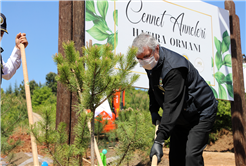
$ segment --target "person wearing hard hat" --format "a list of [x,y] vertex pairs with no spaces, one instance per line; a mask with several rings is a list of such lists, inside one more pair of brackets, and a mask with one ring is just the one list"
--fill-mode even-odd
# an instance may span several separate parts
[[[150,35],[143,33],[134,39],[132,46],[138,48],[136,56],[141,66],[146,70],[149,80],[149,92],[150,103],[149,108],[152,118],[152,123],[155,124],[158,119],[160,122],[156,138],[151,149],[150,156],[150,160],[156,154],[159,163],[163,154],[164,141],[170,137],[169,166],[204,166],[204,163],[202,153],[208,142],[209,134],[213,126],[216,117],[218,101],[215,98],[211,89],[204,79],[200,75],[196,68],[185,58],[177,53],[159,45],[159,43]],[[163,109],[162,117],[158,114],[159,108]]]
[[[7,80],[11,79],[14,74],[15,74],[17,69],[20,67],[21,63],[21,56],[19,44],[21,43],[25,45],[23,46],[27,48],[28,42],[26,38],[26,34],[24,33],[19,33],[16,35],[15,42],[15,46],[12,52],[12,53],[6,63],[2,60],[2,52],[4,51],[2,47],[0,47],[0,51],[1,67],[1,72],[0,85],[3,77],[6,81]],[[6,18],[4,14],[0,13],[0,17],[1,33],[0,41],[1,43],[4,33],[8,33],[7,29],[7,25]]]

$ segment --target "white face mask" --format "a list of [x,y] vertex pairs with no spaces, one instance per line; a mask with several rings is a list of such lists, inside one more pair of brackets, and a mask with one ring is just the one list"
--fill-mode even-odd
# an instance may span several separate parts
[[157,64],[158,61],[156,61],[154,56],[149,57],[151,58],[141,60],[141,59],[138,60],[140,64],[140,67],[142,67],[148,70],[152,70]]

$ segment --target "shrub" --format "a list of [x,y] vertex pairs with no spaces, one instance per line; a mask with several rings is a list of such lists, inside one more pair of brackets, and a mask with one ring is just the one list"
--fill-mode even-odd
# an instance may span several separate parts
[[219,100],[218,107],[217,117],[216,118],[212,132],[215,132],[220,130],[224,128],[224,129],[231,130],[232,125],[231,120],[231,106],[229,101],[227,101]]

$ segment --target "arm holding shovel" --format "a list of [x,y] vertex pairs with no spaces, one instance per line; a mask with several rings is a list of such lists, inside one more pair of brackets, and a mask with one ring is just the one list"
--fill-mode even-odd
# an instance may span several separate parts
[[26,49],[28,42],[26,38],[26,34],[24,33],[20,33],[16,35],[15,43],[16,43],[15,47],[12,52],[11,56],[9,58],[6,63],[3,60],[2,63],[2,73],[3,71],[2,78],[5,78],[3,79],[7,80],[11,79],[16,72],[16,70],[20,67],[21,63],[21,59],[20,44],[23,44]]

